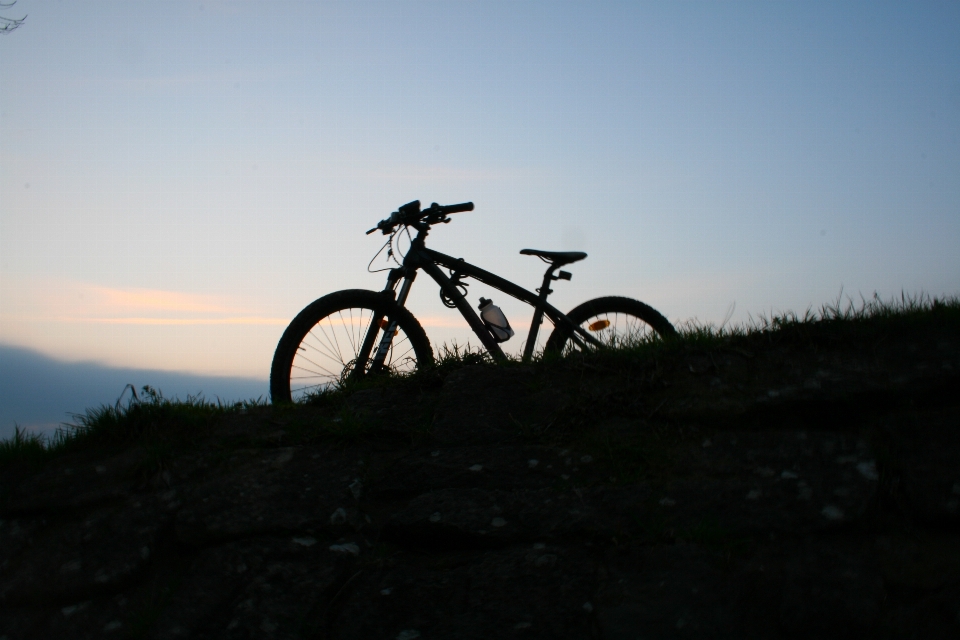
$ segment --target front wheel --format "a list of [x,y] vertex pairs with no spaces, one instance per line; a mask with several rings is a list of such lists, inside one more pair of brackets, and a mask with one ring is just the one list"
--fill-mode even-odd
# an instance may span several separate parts
[[[298,401],[343,383],[348,379],[357,379],[371,374],[375,368],[383,372],[408,373],[432,363],[433,355],[427,336],[415,317],[385,294],[366,290],[344,290],[319,298],[298,314],[286,329],[276,348],[271,369],[270,387],[273,404]],[[395,321],[396,326],[393,337],[381,366],[374,366],[375,355],[387,328]]]
[[[637,345],[652,339],[662,339],[672,337],[678,333],[666,318],[653,308],[637,300],[621,297],[603,297],[588,301],[578,306],[566,315],[569,319],[606,348],[623,348]],[[581,337],[574,338],[564,326],[558,325],[551,334],[545,346],[545,352],[565,354],[590,348],[590,344]]]

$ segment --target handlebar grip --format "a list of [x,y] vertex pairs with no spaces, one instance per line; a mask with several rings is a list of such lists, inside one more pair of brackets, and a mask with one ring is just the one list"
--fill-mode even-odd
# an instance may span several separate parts
[[451,214],[455,213],[472,211],[474,208],[474,204],[471,202],[464,203],[444,206],[440,207],[442,213],[447,214]]

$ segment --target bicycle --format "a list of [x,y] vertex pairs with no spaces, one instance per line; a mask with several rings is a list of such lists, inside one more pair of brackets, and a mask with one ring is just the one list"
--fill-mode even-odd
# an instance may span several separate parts
[[[558,268],[587,258],[585,252],[559,252],[523,249],[520,254],[536,256],[549,265],[536,294],[463,260],[426,248],[425,240],[433,225],[451,222],[450,214],[473,211],[473,203],[441,206],[435,203],[422,211],[419,200],[404,205],[368,232],[391,236],[377,255],[389,247],[388,255],[400,266],[390,269],[385,288],[379,292],[367,290],[342,290],[319,298],[300,312],[287,327],[277,346],[271,368],[270,390],[273,403],[297,401],[348,381],[385,372],[406,373],[433,364],[433,352],[428,338],[418,320],[404,306],[418,271],[423,270],[440,286],[440,296],[446,307],[458,309],[494,361],[507,359],[499,344],[513,335],[512,329],[482,319],[467,300],[465,278],[475,279],[535,308],[521,360],[531,361],[544,314],[555,326],[545,344],[544,352],[561,354],[627,345],[648,336],[662,339],[676,335],[676,330],[662,314],[640,301],[623,297],[601,297],[582,303],[565,315],[547,302],[552,281],[571,279],[571,274]],[[394,237],[404,230],[412,242],[402,262],[396,261],[393,250]],[[410,229],[416,230],[416,237],[410,237]]]

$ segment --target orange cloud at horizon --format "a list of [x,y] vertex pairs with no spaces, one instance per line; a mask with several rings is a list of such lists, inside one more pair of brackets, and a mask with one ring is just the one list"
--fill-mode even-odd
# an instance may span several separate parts
[[61,279],[17,279],[7,278],[0,282],[0,298],[4,299],[3,319],[10,321],[85,322],[173,324],[180,320],[235,323],[240,322],[272,324],[280,320],[264,316],[262,309],[250,309],[234,296],[141,288],[119,288]]
[[[0,315],[0,322],[31,323],[179,326],[204,325],[247,325],[286,326],[294,317],[266,315],[263,308],[250,309],[234,296],[131,287],[127,288],[110,287],[77,281],[33,281],[19,282],[7,279],[2,285],[5,307]],[[448,315],[434,315],[417,317],[425,329],[470,329],[459,313],[453,312]]]
[[238,313],[238,307],[229,304],[227,296],[189,293],[177,291],[134,288],[111,288],[98,286],[80,285],[95,298],[100,298],[94,304],[116,310],[124,309],[137,310],[155,310],[188,312],[193,313]]
[[280,325],[287,325],[291,319],[282,318],[250,317],[202,318],[163,318],[141,317],[101,318],[79,317],[81,318],[59,317],[51,320],[55,322],[66,322],[108,324],[153,325]]

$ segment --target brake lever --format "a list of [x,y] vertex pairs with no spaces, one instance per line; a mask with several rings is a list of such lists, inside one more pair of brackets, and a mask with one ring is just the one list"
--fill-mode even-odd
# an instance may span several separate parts
[[394,227],[398,224],[402,224],[403,216],[400,211],[392,212],[389,218],[380,221],[377,226],[366,232],[367,236],[378,230],[382,231],[383,235],[388,235],[393,232]]

